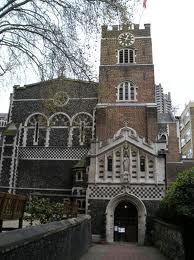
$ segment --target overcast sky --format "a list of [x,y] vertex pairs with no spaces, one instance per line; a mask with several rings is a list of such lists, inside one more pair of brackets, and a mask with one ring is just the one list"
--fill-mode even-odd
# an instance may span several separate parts
[[[147,23],[151,23],[151,28],[153,47],[153,56],[155,68],[155,80],[156,84],[161,83],[165,92],[171,92],[172,101],[174,106],[178,106],[181,111],[185,104],[194,99],[194,68],[193,64],[194,60],[194,32],[193,28],[194,22],[194,0],[186,0],[182,1],[178,0],[147,0],[147,8],[145,9],[141,18],[141,24]],[[0,112],[8,112],[9,98],[9,94],[12,90],[12,86],[0,87]],[[136,15],[135,22],[139,24],[142,11],[142,2]],[[14,84],[21,83],[16,81]],[[27,84],[32,82],[24,82]]]
[[[153,56],[155,68],[155,80],[156,84],[161,83],[164,88],[165,92],[171,91],[173,105],[178,106],[183,109],[185,104],[194,99],[194,68],[193,64],[194,60],[194,1],[192,0],[147,0],[147,7],[144,11],[142,16],[141,23],[151,23],[151,27],[153,47]],[[135,19],[138,23],[138,18]]]

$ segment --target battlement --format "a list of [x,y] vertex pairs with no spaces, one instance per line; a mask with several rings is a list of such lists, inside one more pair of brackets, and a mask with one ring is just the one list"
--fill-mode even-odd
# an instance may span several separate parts
[[103,25],[102,28],[102,38],[106,38],[116,36],[122,32],[127,32],[129,31],[134,33],[134,35],[139,36],[150,36],[150,24],[144,24],[144,28],[140,29],[139,26],[139,24],[135,24],[129,23],[131,24],[115,25],[110,26],[106,25]]

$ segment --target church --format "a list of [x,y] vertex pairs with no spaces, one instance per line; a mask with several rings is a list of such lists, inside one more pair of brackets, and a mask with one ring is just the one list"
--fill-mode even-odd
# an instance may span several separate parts
[[[137,24],[129,24],[121,26],[102,27],[101,46],[101,54],[98,83],[68,79],[62,76],[56,79],[23,86],[15,85],[10,98],[10,105],[7,127],[3,130],[0,160],[0,190],[15,193],[23,193],[32,196],[47,197],[62,200],[77,200],[80,212],[91,215],[93,236],[96,240],[103,238],[108,242],[119,241],[136,242],[143,245],[149,236],[149,219],[153,217],[160,201],[164,195],[166,187],[166,170],[167,150],[172,138],[168,140],[169,132],[169,122],[159,121],[155,96],[154,68],[152,54],[152,41],[150,31],[150,24],[145,24],[143,29]],[[173,156],[178,156],[178,148],[173,151]],[[170,127],[175,129],[176,125],[171,122]],[[173,142],[175,149],[177,142]]]

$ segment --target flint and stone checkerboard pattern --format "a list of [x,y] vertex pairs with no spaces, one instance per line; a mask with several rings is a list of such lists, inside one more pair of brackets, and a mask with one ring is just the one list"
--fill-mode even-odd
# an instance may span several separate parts
[[108,186],[110,185],[106,185],[98,186],[100,185],[96,186],[89,186],[88,189],[88,193],[89,199],[105,199],[109,200],[117,195],[122,193],[126,191],[126,192],[134,195],[138,197],[139,199],[144,200],[161,200],[164,195],[165,188],[164,185],[122,185],[124,186],[118,185],[114,185]]
[[38,147],[20,147],[19,150],[19,159],[43,159],[62,160],[79,160],[83,158],[87,155],[88,151],[88,148],[84,147]]

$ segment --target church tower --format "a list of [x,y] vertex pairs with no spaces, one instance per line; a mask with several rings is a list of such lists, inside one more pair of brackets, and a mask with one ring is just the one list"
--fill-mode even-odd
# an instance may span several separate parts
[[157,118],[157,109],[155,101],[154,67],[152,57],[152,47],[150,31],[150,24],[145,24],[144,29],[140,29],[138,24],[131,24],[127,25],[110,27],[102,26],[101,53],[101,60],[99,76],[98,102],[96,108],[96,141],[91,144],[90,155],[90,164],[88,172],[88,183],[86,203],[87,209],[92,218],[92,233],[97,238],[103,237],[109,242],[120,240],[122,235],[122,241],[137,242],[142,245],[146,238],[146,223],[155,210],[164,193],[165,187],[165,164],[164,151],[167,145],[157,140],[158,131]]
[[155,141],[157,134],[157,113],[155,101],[154,68],[152,56],[152,47],[150,31],[150,25],[146,24],[144,29],[139,29],[139,25],[129,24],[131,25],[117,26],[113,26],[110,31],[106,26],[102,26],[101,52],[101,61],[99,79],[100,77],[100,82],[96,121],[97,136],[98,140],[103,141],[108,138],[112,138],[116,131],[117,131],[124,126],[128,126],[136,130],[138,135],[143,137],[148,141]]

